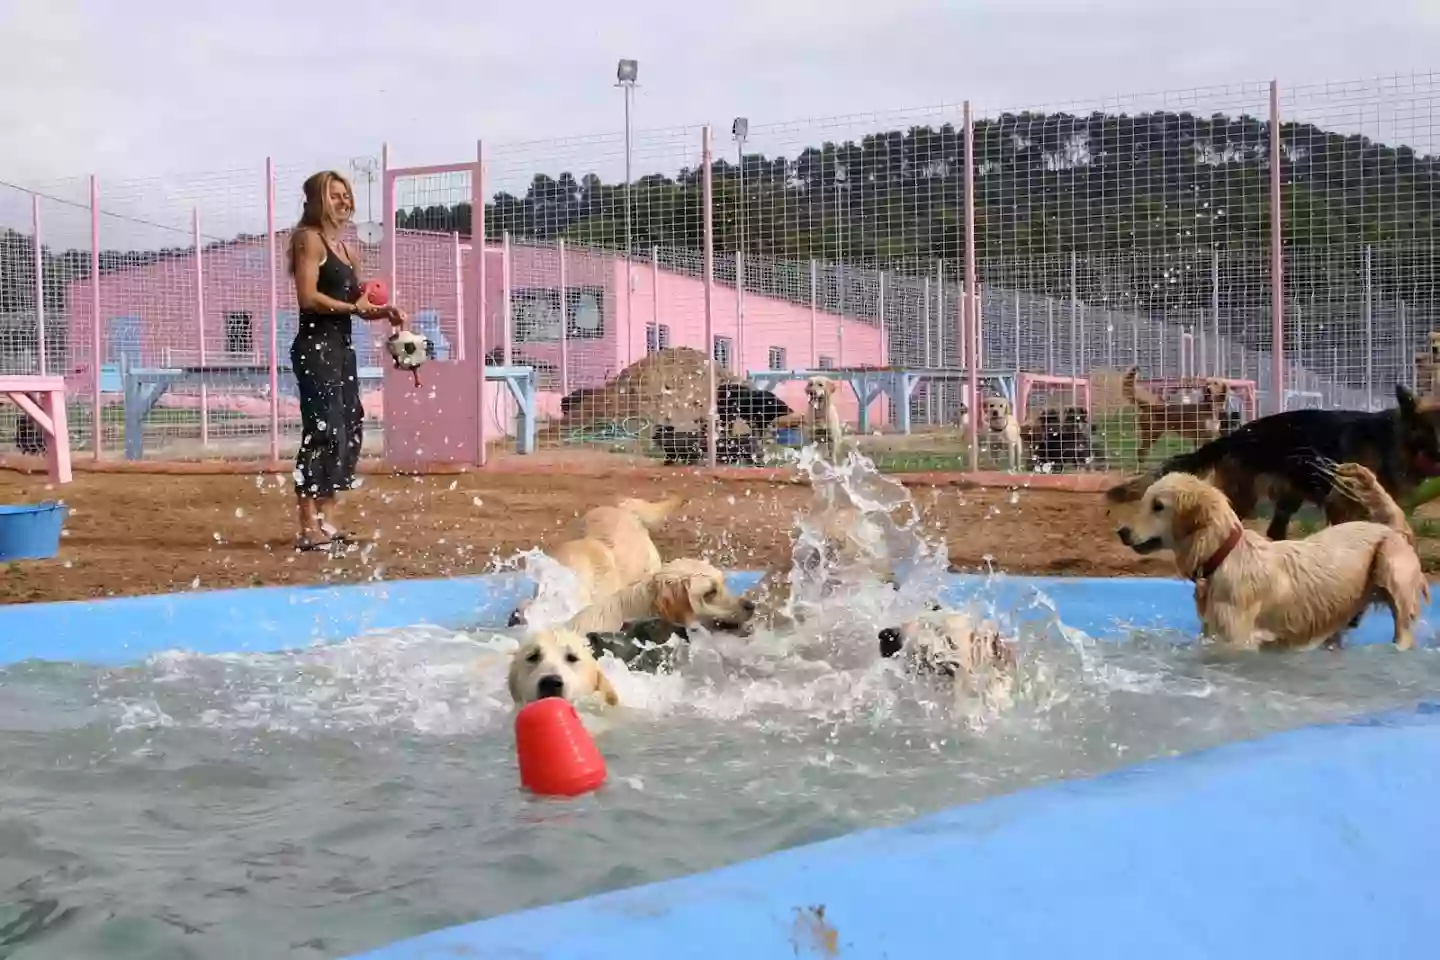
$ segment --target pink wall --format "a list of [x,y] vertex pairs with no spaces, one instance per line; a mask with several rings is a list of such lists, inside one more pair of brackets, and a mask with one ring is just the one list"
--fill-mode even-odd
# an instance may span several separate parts
[[[200,259],[204,299],[203,319],[200,314],[194,253],[101,274],[102,364],[117,364],[123,351],[143,365],[198,362],[201,325],[208,362],[267,362],[269,350],[268,251],[264,238],[247,238],[205,248]],[[611,255],[567,247],[564,258],[566,288],[592,288],[602,301],[600,336],[568,338],[567,389],[596,386],[646,354],[646,326],[657,321],[668,328],[668,345],[706,350],[703,281],[654,267],[647,258],[636,258],[627,332],[625,262]],[[436,335],[425,313],[438,320],[438,333],[453,358],[459,347],[457,253],[462,271],[469,268],[469,256],[450,235],[404,231],[397,232],[395,299],[428,335]],[[736,292],[717,283],[712,294],[715,335],[731,338],[732,371],[768,369],[770,347],[783,348],[787,369],[818,366],[811,349],[812,314],[808,306],[747,294],[743,338],[736,324]],[[874,326],[818,311],[814,317],[816,352],[838,366],[882,363],[882,332]],[[552,327],[525,338],[523,306],[514,307],[513,363],[552,366],[555,372],[541,375],[541,411],[553,416],[559,413],[561,345]],[[74,281],[67,295],[70,386],[81,394],[89,394],[90,281]],[[513,244],[511,248],[511,288],[518,302],[526,289],[553,289],[559,282],[561,256],[557,247]],[[502,347],[504,316],[504,260],[502,248],[491,243],[487,260],[487,349]],[[290,232],[277,233],[279,333],[279,359],[286,364],[297,311],[292,285],[284,267]],[[226,315],[249,313],[254,349],[239,355],[226,352]],[[356,325],[356,346],[362,366],[384,365],[380,325]],[[364,277],[381,277],[380,249],[350,240],[351,247],[361,253]],[[778,391],[792,406],[803,405],[803,385],[793,382]],[[856,402],[848,390],[841,392],[843,416],[853,422]],[[501,384],[494,416],[509,425]],[[881,402],[872,407],[873,422],[882,423],[886,412]],[[367,396],[367,410],[377,415],[379,404]]]

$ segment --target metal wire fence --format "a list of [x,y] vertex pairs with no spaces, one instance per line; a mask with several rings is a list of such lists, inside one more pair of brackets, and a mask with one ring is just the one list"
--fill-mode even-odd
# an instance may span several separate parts
[[[366,276],[384,277],[433,351],[421,387],[387,369],[381,331],[354,322],[370,451],[402,463],[525,455],[744,465],[823,435],[807,382],[823,375],[849,440],[891,470],[1124,471],[1278,409],[1300,406],[1379,408],[1392,402],[1396,382],[1433,395],[1432,333],[1437,323],[1435,75],[1306,86],[1247,84],[1009,111],[951,106],[788,123],[736,123],[727,137],[702,126],[482,147],[474,158],[438,167],[400,167],[386,154],[337,166],[355,181],[356,215],[350,238]],[[71,443],[100,457],[289,456],[298,438],[298,401],[287,358],[298,315],[285,257],[309,166],[267,164],[249,170],[118,183],[0,184],[0,375],[64,374],[71,399]],[[0,445],[26,445],[16,410],[1,408]],[[773,393],[763,416],[748,388]]]

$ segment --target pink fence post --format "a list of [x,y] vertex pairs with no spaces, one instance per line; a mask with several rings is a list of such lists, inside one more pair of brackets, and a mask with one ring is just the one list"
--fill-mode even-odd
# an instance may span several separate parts
[[92,388],[93,406],[92,410],[93,446],[94,458],[97,462],[102,458],[103,432],[101,383],[102,365],[101,304],[99,255],[100,251],[100,219],[98,178],[92,174],[89,179],[91,227],[91,253],[90,262],[91,284],[91,310]]
[[478,280],[474,298],[475,312],[478,382],[477,387],[477,464],[482,468],[488,463],[488,419],[485,398],[487,383],[486,377],[488,328],[487,311],[487,267],[485,221],[485,155],[482,141],[477,140],[475,166],[471,184],[472,221],[471,240],[471,254],[477,261],[474,274]]
[[1285,410],[1284,333],[1284,286],[1283,217],[1281,163],[1281,136],[1278,81],[1272,79],[1269,92],[1270,96],[1270,179],[1271,257],[1272,355],[1271,359],[1272,405],[1274,414]]
[[381,273],[392,303],[398,303],[397,291],[396,250],[397,244],[395,206],[394,176],[391,171],[388,143],[383,143],[381,154],[382,176],[382,229]]
[[878,285],[876,314],[879,337],[879,366],[888,367],[888,355],[889,351],[888,336],[885,324],[885,272],[881,270],[878,274]]
[[816,370],[819,366],[818,343],[818,265],[816,260],[812,258],[810,262],[810,368]]
[[512,365],[513,320],[512,297],[512,261],[511,236],[506,230],[503,234],[502,265],[502,303],[503,321],[502,331],[503,363],[507,366]]
[[[661,321],[661,290],[659,248],[656,244],[652,249],[651,255],[652,277],[652,323],[657,341],[657,350],[659,346],[658,340]],[[633,344],[627,348],[627,367],[630,362],[629,358],[633,348]]]
[[38,358],[38,375],[43,376],[47,375],[46,336],[45,324],[43,255],[41,225],[41,202],[39,194],[32,194],[32,227],[34,258],[36,319]]
[[278,257],[276,231],[276,213],[275,178],[273,158],[267,156],[265,168],[268,267],[269,351],[269,388],[270,450],[271,460],[279,461],[280,428],[279,423],[278,356],[279,343],[278,330]]
[[466,355],[465,344],[465,313],[467,302],[464,291],[464,266],[462,245],[459,232],[452,230],[452,252],[454,260],[454,283],[456,303],[456,328],[455,348],[451,359],[464,360]]
[[[560,387],[562,398],[570,394],[569,377],[568,299],[567,292],[566,243],[562,238],[557,241],[558,269],[558,280],[560,299],[560,328],[559,333],[560,355]],[[627,330],[630,323],[627,316]]]
[[[196,310],[195,319],[197,328],[198,362],[203,367],[207,361],[207,350],[205,340],[205,304],[201,234],[198,208],[192,208],[192,238],[195,254],[194,272],[196,297]],[[208,389],[203,378],[200,385],[200,413],[201,443],[206,447],[209,443],[208,400]]]
[[974,127],[971,102],[967,99],[964,103],[964,204],[965,288],[963,294],[962,333],[968,354],[969,398],[967,405],[970,412],[968,419],[971,471],[978,471],[978,429],[980,400],[978,339],[976,332],[979,325],[977,287],[974,187]]
[[713,175],[712,129],[707,123],[702,130],[702,163],[703,253],[705,353],[709,356],[707,386],[708,406],[706,436],[707,440],[707,461],[712,470],[716,465],[716,447],[718,424],[717,399],[717,366],[714,356],[714,323],[713,300],[714,274]]
[[745,338],[744,329],[745,321],[744,298],[745,261],[743,252],[738,249],[735,253],[736,285],[736,325],[735,356],[733,360],[735,368],[734,372],[745,376]]

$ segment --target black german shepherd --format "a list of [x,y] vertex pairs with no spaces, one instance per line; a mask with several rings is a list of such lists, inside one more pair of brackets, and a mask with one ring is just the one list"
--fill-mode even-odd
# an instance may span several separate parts
[[[1440,474],[1440,407],[1432,402],[1421,403],[1407,388],[1396,384],[1397,407],[1376,413],[1347,410],[1300,409],[1261,417],[1190,452],[1170,458],[1153,471],[1107,490],[1106,498],[1113,503],[1137,502],[1151,482],[1168,473],[1184,472],[1206,477],[1226,494],[1242,520],[1253,517],[1259,501],[1266,498],[1274,504],[1274,513],[1266,534],[1271,540],[1285,540],[1292,517],[1307,501],[1323,508],[1334,486],[1330,465],[1351,462],[1367,466],[1397,503],[1403,501],[1423,480]],[[1327,509],[1327,522],[1338,522]]]

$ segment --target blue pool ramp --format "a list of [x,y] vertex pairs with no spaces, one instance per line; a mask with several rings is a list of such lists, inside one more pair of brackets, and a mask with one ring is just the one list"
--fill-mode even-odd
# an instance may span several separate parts
[[[1056,783],[935,814],[904,825],[865,831],[696,875],[443,929],[377,949],[353,960],[412,960],[465,957],[517,960],[695,958],[998,958],[1047,957],[1247,960],[1434,957],[1440,921],[1440,703],[1440,699],[1404,710],[1296,731],[1133,767],[1096,779]],[[0,663],[35,658],[114,664],[175,648],[206,652],[271,650],[419,623],[459,628],[497,622],[532,588],[522,576],[323,587],[224,590],[80,603],[11,605],[0,609]],[[1132,627],[1196,630],[1190,584],[1170,579],[954,577],[946,597],[955,602],[982,590],[1005,608],[1042,610],[1052,603],[1066,623],[1102,639]],[[1368,616],[1350,643],[1388,643],[1388,617]],[[731,584],[741,590],[759,574],[736,573]]]

